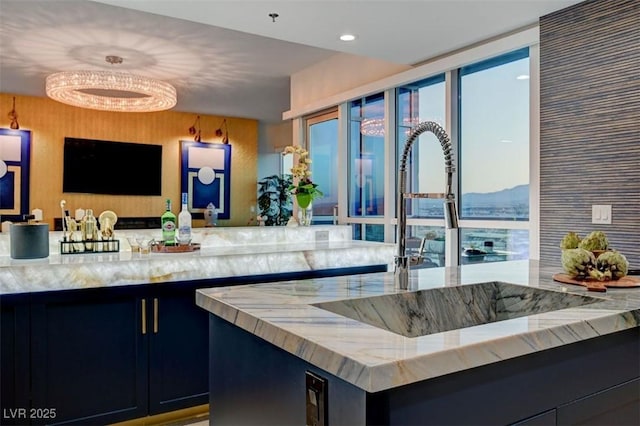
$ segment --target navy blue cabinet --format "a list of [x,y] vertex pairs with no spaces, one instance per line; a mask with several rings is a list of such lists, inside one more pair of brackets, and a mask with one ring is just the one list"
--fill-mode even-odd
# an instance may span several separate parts
[[[144,299],[128,291],[83,290],[35,296],[31,306],[31,359],[32,409],[55,410],[55,417],[42,422],[49,424],[102,424],[146,415],[148,402],[148,339],[144,329],[145,321]],[[35,418],[32,423],[38,424],[40,419]]]
[[[594,426],[609,425],[640,425],[640,379],[636,378],[627,382],[577,400],[559,407],[557,411],[557,425],[590,425]],[[639,364],[636,370],[640,370]]]
[[0,416],[0,424],[6,424],[10,421],[18,420],[22,413],[19,409],[29,408],[30,388],[29,376],[30,342],[29,334],[30,310],[29,298],[24,296],[12,296],[10,297],[0,297]]
[[2,424],[106,424],[208,403],[208,320],[206,312],[195,305],[195,286],[185,282],[171,285],[140,286],[49,292],[15,297],[3,296],[0,300],[2,319],[1,387]]
[[160,291],[157,296],[148,299],[152,316],[150,332],[149,371],[149,413],[155,414],[208,403],[208,313],[195,305],[195,288],[190,288],[167,291]]

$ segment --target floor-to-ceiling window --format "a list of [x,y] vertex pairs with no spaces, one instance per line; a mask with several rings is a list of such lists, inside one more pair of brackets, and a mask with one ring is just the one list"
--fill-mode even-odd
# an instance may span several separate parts
[[459,215],[464,224],[461,234],[461,263],[528,258],[529,235],[526,223],[529,219],[529,49],[525,48],[461,68],[459,72],[459,127],[460,131],[459,154],[460,197]]
[[[384,173],[385,167],[385,131],[384,127],[385,115],[385,107],[384,92],[350,102],[349,107],[348,153],[347,174],[348,200],[348,218],[365,218],[382,217],[385,213],[384,205],[385,187]],[[354,231],[354,238],[372,241],[384,241],[384,226],[382,225],[355,221],[353,225]]]
[[337,109],[306,118],[307,140],[309,153],[312,161],[310,168],[313,174],[313,180],[324,195],[313,202],[313,224],[331,224],[334,220],[335,208],[338,204],[338,187],[339,183],[338,162],[338,113]]
[[[412,128],[420,122],[433,121],[445,128],[452,140],[455,168],[453,188],[457,201],[460,219],[460,230],[445,230],[442,199],[432,198],[407,199],[407,249],[416,250],[425,237],[425,267],[529,258],[530,227],[534,228],[538,213],[529,212],[530,188],[530,137],[532,118],[530,112],[530,70],[529,47],[496,56],[474,55],[476,62],[463,61],[464,67],[443,69],[422,79],[341,104],[337,116],[339,168],[339,202],[341,222],[352,225],[354,239],[395,242],[397,231],[396,203],[398,161]],[[445,172],[442,148],[436,137],[428,131],[416,138],[408,164],[407,192],[441,193],[445,191]]]
[[[405,148],[407,139],[413,127],[422,122],[433,121],[445,128],[446,110],[445,75],[441,74],[436,76],[401,87],[396,90],[396,122],[397,130],[396,135],[397,143],[396,150],[398,161]],[[425,258],[424,267],[445,266],[443,198],[416,198],[405,200],[407,212],[407,249],[414,252],[420,247],[422,239],[427,239],[423,254]],[[445,193],[445,172],[442,147],[434,134],[425,132],[416,139],[411,148],[411,153],[407,162],[407,191],[413,193]]]

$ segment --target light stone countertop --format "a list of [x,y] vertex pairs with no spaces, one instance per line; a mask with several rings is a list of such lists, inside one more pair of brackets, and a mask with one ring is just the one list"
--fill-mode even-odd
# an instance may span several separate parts
[[[512,261],[462,266],[458,268],[436,268],[411,271],[411,290],[444,289],[478,283],[499,281],[529,287],[526,292],[538,293],[537,289],[553,290],[558,299],[578,295],[597,298],[595,303],[416,337],[407,337],[313,306],[319,303],[402,293],[394,289],[394,275],[390,272],[196,290],[196,303],[208,311],[338,377],[369,392],[375,392],[560,346],[632,328],[640,329],[640,288],[610,289],[605,293],[588,292],[584,287],[556,283],[551,276],[558,271],[552,268],[540,268],[537,261]],[[455,317],[462,315],[460,311],[448,311],[445,303],[435,308],[444,316]],[[516,296],[509,302],[517,306],[523,299]],[[536,306],[545,304],[534,296],[533,302]],[[373,311],[379,316],[383,309]]]
[[333,226],[285,227],[235,227],[197,228],[193,230],[193,242],[201,244],[201,250],[185,253],[157,253],[143,254],[132,252],[126,237],[146,234],[149,238],[161,239],[161,230],[116,230],[116,238],[120,240],[120,251],[116,253],[102,253],[60,254],[59,245],[62,232],[50,232],[50,256],[40,259],[11,259],[10,254],[10,244],[9,235],[0,235],[0,294],[9,294],[180,281],[186,281],[241,276],[308,271],[375,265],[392,265],[396,246],[389,244],[351,240],[351,226]]

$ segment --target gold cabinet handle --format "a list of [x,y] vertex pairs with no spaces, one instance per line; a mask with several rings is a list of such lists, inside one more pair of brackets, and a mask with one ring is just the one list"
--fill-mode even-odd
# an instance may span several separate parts
[[142,299],[141,301],[142,315],[142,322],[141,324],[142,330],[141,330],[143,335],[146,334],[147,330],[146,317],[146,299]]
[[153,312],[154,320],[153,331],[155,335],[156,333],[157,335],[159,326],[158,319],[158,298],[154,298],[153,303],[154,303],[153,308]]

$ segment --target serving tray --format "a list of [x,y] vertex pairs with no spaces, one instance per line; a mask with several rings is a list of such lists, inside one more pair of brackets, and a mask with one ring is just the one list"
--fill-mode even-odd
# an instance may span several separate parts
[[192,243],[188,245],[182,245],[166,246],[163,244],[155,244],[151,246],[151,252],[160,253],[177,253],[192,252],[200,249],[200,243]]
[[640,278],[630,276],[626,276],[616,280],[600,281],[590,279],[584,280],[578,280],[564,273],[557,273],[553,275],[553,280],[567,284],[579,285],[587,287],[588,291],[602,292],[606,292],[608,288],[625,288],[640,287]]

